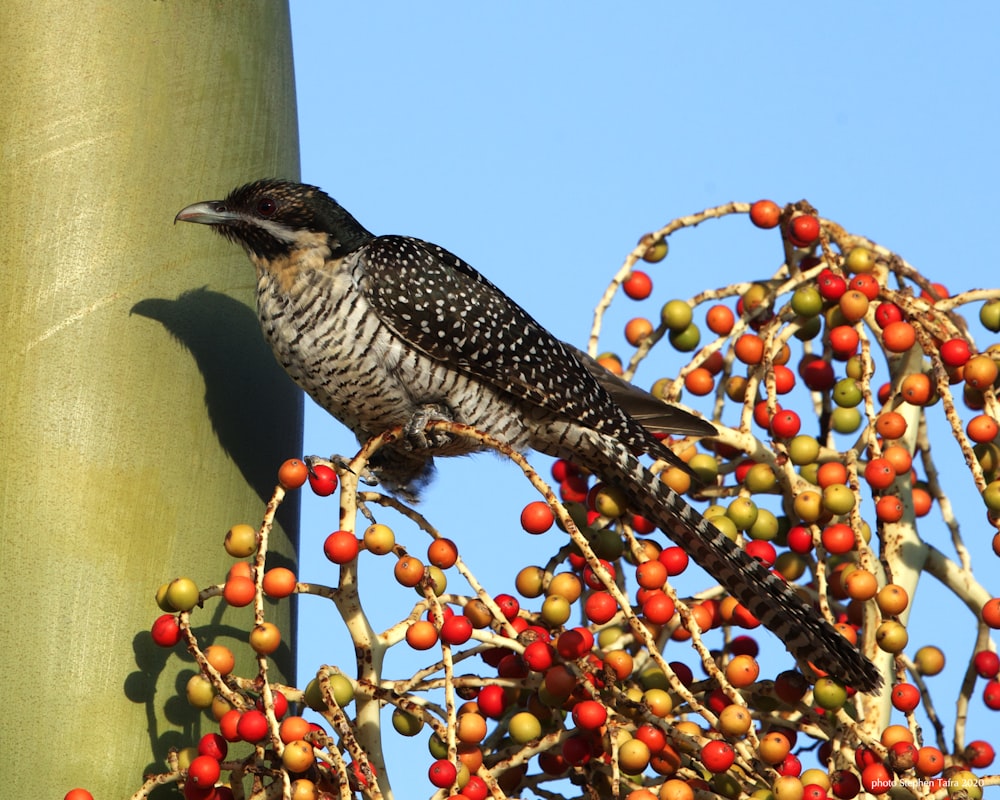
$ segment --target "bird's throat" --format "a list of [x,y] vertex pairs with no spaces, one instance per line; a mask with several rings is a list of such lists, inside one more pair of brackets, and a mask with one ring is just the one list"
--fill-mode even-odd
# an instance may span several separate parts
[[343,259],[331,259],[331,248],[328,235],[317,232],[302,232],[288,252],[266,258],[250,252],[249,256],[255,267],[259,280],[266,272],[284,295],[291,293],[301,273],[315,272],[330,272],[336,270]]

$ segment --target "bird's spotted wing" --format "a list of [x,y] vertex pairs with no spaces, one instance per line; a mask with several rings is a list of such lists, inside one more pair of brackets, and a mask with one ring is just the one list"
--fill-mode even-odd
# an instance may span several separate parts
[[523,309],[464,261],[436,245],[408,237],[384,236],[373,239],[362,249],[361,265],[364,275],[360,288],[384,323],[398,336],[428,356],[553,413],[575,419],[587,427],[643,440],[646,435],[624,414],[570,348],[550,334]]
[[706,420],[676,406],[667,403],[635,385],[620,378],[584,352],[566,345],[597,380],[614,400],[630,416],[650,432],[700,437],[710,437],[717,434],[716,427]]

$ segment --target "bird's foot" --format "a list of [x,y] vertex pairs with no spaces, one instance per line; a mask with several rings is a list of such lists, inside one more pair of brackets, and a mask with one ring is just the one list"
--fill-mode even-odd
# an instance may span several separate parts
[[323,464],[332,468],[338,472],[348,472],[358,475],[359,481],[368,486],[376,486],[380,483],[373,472],[366,467],[358,473],[351,467],[351,459],[337,454],[332,454],[329,458],[325,458],[317,456],[306,456],[302,459],[310,471],[315,464]]
[[446,422],[454,422],[453,417],[447,407],[442,405],[427,404],[418,408],[405,425],[403,445],[409,450],[427,450],[442,446],[451,441],[451,435],[442,431],[433,431],[429,432],[425,429],[429,423],[441,421]]

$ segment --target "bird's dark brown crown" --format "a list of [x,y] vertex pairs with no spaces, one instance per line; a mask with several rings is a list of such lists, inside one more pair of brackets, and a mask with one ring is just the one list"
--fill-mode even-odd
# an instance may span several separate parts
[[373,237],[354,217],[318,187],[280,179],[261,179],[234,189],[223,201],[211,201],[212,209],[225,218],[213,225],[221,235],[244,246],[247,250],[260,257],[270,259],[286,255],[300,245],[306,236],[313,240],[317,233],[327,234],[332,256],[337,257],[354,251]]

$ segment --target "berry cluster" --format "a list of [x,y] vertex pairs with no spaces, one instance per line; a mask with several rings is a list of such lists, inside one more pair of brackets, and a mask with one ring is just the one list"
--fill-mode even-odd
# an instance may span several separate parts
[[[488,592],[461,558],[460,537],[446,538],[414,509],[357,485],[383,438],[367,444],[350,464],[295,458],[280,467],[275,493],[260,526],[236,524],[223,543],[236,560],[224,583],[202,588],[182,576],[160,587],[151,637],[165,648],[184,643],[201,670],[186,686],[187,701],[211,714],[218,728],[172,756],[166,772],[150,778],[135,797],[146,797],[160,783],[177,783],[189,800],[279,796],[293,800],[392,796],[383,737],[428,734],[427,794],[465,800],[559,793],[570,781],[594,796],[649,800],[686,800],[706,796],[823,800],[905,788],[918,797],[979,798],[1000,776],[987,774],[995,754],[987,741],[964,741],[964,717],[978,676],[986,680],[983,704],[1000,711],[1000,662],[988,631],[1000,627],[1000,604],[975,577],[930,447],[929,420],[945,428],[968,468],[953,479],[969,481],[983,501],[978,527],[994,531],[993,549],[1000,556],[1000,462],[997,347],[978,348],[958,308],[975,301],[984,330],[1000,332],[1000,289],[951,296],[899,256],[822,218],[805,201],[782,207],[766,200],[731,204],[679,219],[639,240],[598,306],[595,333],[618,289],[635,302],[651,299],[654,280],[635,265],[663,261],[672,232],[735,213],[779,234],[781,266],[771,277],[664,302],[657,322],[638,316],[624,326],[632,357],[599,356],[605,367],[628,378],[662,339],[691,357],[677,377],[658,380],[651,391],[668,402],[704,403],[720,434],[714,440],[668,442],[689,468],[659,466],[661,480],[691,499],[729,537],[801,589],[883,671],[888,684],[881,697],[864,696],[804,663],[769,675],[761,664],[754,617],[739,602],[714,590],[685,595],[676,586],[690,579],[688,557],[680,547],[664,547],[649,521],[632,513],[621,493],[562,460],[553,465],[554,492],[518,454],[477,433],[435,422],[453,435],[471,436],[515,461],[541,495],[520,510],[520,533],[553,541],[550,559],[521,569],[504,592]],[[978,636],[960,693],[952,743],[924,738],[925,717],[942,730],[942,706],[930,707],[930,680],[946,667],[943,648],[927,644],[908,655],[910,603],[922,571],[928,571],[977,612]],[[354,644],[356,664],[324,667],[302,690],[270,681],[267,657],[281,644],[281,632],[265,618],[265,601],[307,592],[334,601]],[[286,567],[264,568],[270,524],[284,495],[307,484],[320,496],[339,494],[338,523],[321,548],[332,567],[330,585],[303,584]],[[246,641],[256,657],[257,674],[241,678],[229,647],[199,642],[190,619],[213,600],[254,609]],[[374,632],[360,592],[358,564],[417,592],[387,631]],[[920,526],[934,507],[950,526],[955,559],[929,548]],[[425,662],[412,676],[389,679],[383,673],[385,652],[402,646]],[[372,505],[392,506],[415,525],[407,532],[370,519]],[[380,711],[389,706],[394,733],[382,730]],[[359,508],[370,517],[356,533]],[[465,590],[448,589],[457,574]],[[66,800],[88,800],[78,788]]]

